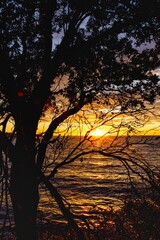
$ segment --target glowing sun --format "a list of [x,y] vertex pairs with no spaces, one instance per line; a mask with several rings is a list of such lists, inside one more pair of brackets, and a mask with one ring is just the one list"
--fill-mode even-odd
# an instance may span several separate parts
[[105,133],[105,131],[101,129],[98,128],[93,130],[92,129],[91,134],[93,136],[103,136]]

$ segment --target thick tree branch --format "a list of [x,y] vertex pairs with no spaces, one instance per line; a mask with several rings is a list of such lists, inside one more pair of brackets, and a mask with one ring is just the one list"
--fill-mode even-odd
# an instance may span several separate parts
[[[40,114],[47,99],[50,95],[50,86],[53,81],[53,80],[57,75],[58,69],[65,59],[64,58],[64,54],[68,48],[73,42],[76,31],[76,25],[79,19],[79,16],[80,12],[76,12],[73,17],[68,28],[68,29],[59,46],[58,46],[53,58],[50,60],[49,60],[46,68],[43,73],[43,75],[32,94],[31,98],[31,102],[33,102],[33,104],[38,101],[39,103],[39,107],[38,105],[39,110],[39,114]],[[48,35],[45,37],[49,37]]]
[[79,111],[83,106],[84,102],[82,100],[81,103],[75,107],[65,112],[64,112],[58,117],[52,121],[49,127],[45,133],[45,134],[40,145],[39,146],[38,154],[37,159],[37,163],[40,169],[42,168],[43,163],[45,156],[47,146],[50,139],[52,138],[54,130],[65,120],[72,115],[73,115]]
[[80,228],[79,228],[77,224],[74,220],[72,214],[70,212],[65,206],[63,202],[62,198],[57,190],[45,176],[42,172],[42,171],[37,168],[38,172],[38,174],[45,185],[50,192],[51,194],[54,198],[63,214],[66,219],[67,220],[69,225],[74,229],[78,237],[78,240],[85,240],[84,235]]
[[47,68],[49,63],[51,59],[52,45],[52,21],[53,15],[56,9],[56,4],[57,6],[56,0],[42,0],[40,4],[41,23],[41,30],[43,38],[44,50],[44,64],[45,64],[44,68]]

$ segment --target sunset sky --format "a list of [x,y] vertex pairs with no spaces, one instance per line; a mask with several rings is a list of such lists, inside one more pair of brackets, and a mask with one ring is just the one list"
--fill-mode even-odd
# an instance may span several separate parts
[[[112,110],[108,116],[110,119],[110,114],[113,115],[117,114],[118,115],[113,121],[109,121],[105,124],[102,124],[103,120],[101,121],[97,121],[97,115],[101,113],[108,113],[110,109],[108,109],[102,105],[97,107],[95,111],[87,107],[84,107],[81,112],[80,112],[74,116],[70,117],[66,122],[62,123],[56,132],[56,134],[66,134],[66,128],[67,130],[67,134],[76,135],[85,135],[86,132],[92,128],[90,135],[96,135],[98,136],[106,134],[109,135],[117,135],[117,128],[120,124],[127,125],[127,124],[131,127],[133,127],[138,131],[133,133],[140,135],[144,133],[148,135],[160,135],[160,99],[158,98],[153,105],[148,106],[149,110],[151,108],[154,115],[147,112],[146,116],[148,118],[145,125],[144,124],[143,128],[138,120],[135,124],[135,118],[129,116],[120,115],[120,107],[117,107]],[[52,115],[49,110],[45,117],[41,121],[37,133],[40,133],[46,130],[52,118]],[[126,134],[127,128],[122,126],[119,134]],[[160,76],[160,69],[158,69],[153,72]],[[113,125],[115,126],[113,129]]]
[[[97,112],[92,112],[92,110],[88,109],[83,110],[75,116],[69,118],[66,122],[62,123],[56,132],[56,134],[66,134],[66,129],[68,129],[67,134],[70,134],[75,136],[80,134],[83,135],[89,130],[93,127],[93,129],[90,134],[91,135],[96,135],[98,136],[106,134],[109,135],[114,135],[118,132],[117,131],[116,129],[118,125],[123,122],[123,125],[128,124],[132,127],[133,125],[139,131],[135,134],[142,134],[146,133],[148,135],[160,135],[160,116],[157,115],[160,114],[160,100],[157,100],[154,105],[154,112],[156,115],[147,114],[148,116],[148,120],[145,126],[141,127],[139,122],[135,123],[135,119],[132,117],[121,115],[117,116],[113,121],[110,121],[105,124],[101,126],[103,120],[98,122],[94,114],[98,114],[98,112],[107,112],[108,109],[102,108],[98,110],[95,111]],[[41,133],[45,131],[49,125],[49,124],[51,120],[52,116],[49,112],[41,121],[37,133]],[[122,126],[120,132],[120,134],[126,134],[126,128]],[[84,119],[83,117],[83,113],[85,117]],[[113,125],[115,125],[115,128],[113,128]]]
[[[118,115],[113,121],[109,121],[105,124],[102,124],[103,120],[101,121],[97,121],[96,115],[100,113],[107,113],[109,110],[102,105],[97,108],[96,110],[92,110],[85,106],[77,115],[71,117],[66,121],[61,124],[55,133],[56,134],[77,136],[78,135],[85,135],[86,132],[93,129],[89,134],[94,136],[94,135],[98,136],[105,135],[116,135],[117,131],[116,129],[120,123],[124,125],[127,124],[132,127],[138,130],[136,134],[140,135],[145,133],[147,135],[160,135],[160,99],[157,99],[153,105],[148,108],[154,108],[153,112],[156,115],[147,114],[148,120],[144,126],[140,126],[139,122],[134,123],[134,118],[127,116],[122,115]],[[53,113],[49,109],[46,113],[44,117],[42,117],[37,130],[37,134],[40,134],[45,131],[48,127],[53,117]],[[9,132],[13,131],[13,127],[14,125],[12,119],[7,125],[7,131]],[[109,113],[113,114],[111,115],[120,113],[118,107]],[[122,126],[119,132],[121,134],[126,134],[126,128]],[[160,75],[160,69],[156,69],[158,70],[154,71],[157,75]],[[113,127],[114,124],[114,129]]]
[[[131,127],[133,123],[134,125],[134,119],[128,116],[122,116],[120,115],[115,118],[114,118],[113,122],[108,122],[102,126],[101,127],[101,122],[98,122],[95,117],[95,113],[94,112],[93,114],[91,110],[84,109],[86,110],[82,111],[85,115],[86,119],[81,118],[82,114],[83,113],[78,113],[77,115],[70,118],[66,122],[62,123],[56,132],[56,134],[66,134],[66,130],[68,127],[68,131],[67,134],[70,134],[75,136],[80,134],[83,135],[89,130],[93,127],[93,129],[90,134],[91,135],[97,135],[97,136],[106,134],[115,135],[117,131],[113,128],[113,124],[114,124],[116,128],[122,121],[124,125],[128,123]],[[150,114],[148,122],[143,127],[137,126],[138,132],[138,134],[144,134],[144,132],[147,132],[147,135],[160,135],[160,115],[160,104],[160,100],[159,99],[155,102],[154,107],[154,111],[157,116],[154,116]],[[45,131],[49,125],[51,121],[53,115],[49,112],[47,112],[45,116],[41,120],[39,124],[39,128],[37,129],[37,133],[39,134]],[[10,132],[13,130],[13,123],[11,120],[7,125],[7,131]],[[103,108],[102,109],[96,110],[96,114],[99,112],[107,112],[107,109]],[[125,134],[126,130],[126,128],[122,127],[120,131],[121,134]],[[87,123],[86,121],[87,118]]]

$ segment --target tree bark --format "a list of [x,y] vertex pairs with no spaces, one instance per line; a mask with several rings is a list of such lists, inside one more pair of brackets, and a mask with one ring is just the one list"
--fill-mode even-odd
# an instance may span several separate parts
[[16,119],[16,131],[17,131],[15,148],[14,151],[14,155],[12,160],[11,175],[11,195],[13,207],[15,222],[17,236],[17,240],[38,240],[38,236],[36,228],[36,217],[38,204],[39,200],[38,189],[38,184],[36,168],[35,163],[35,136],[36,128],[37,124],[33,117],[34,115],[29,112],[27,108],[19,112],[19,118]]
[[16,150],[14,162],[12,163],[11,174],[11,195],[13,207],[15,222],[17,236],[17,240],[38,240],[38,236],[36,228],[36,217],[39,198],[38,193],[38,184],[36,170],[32,154],[26,150],[17,148]]

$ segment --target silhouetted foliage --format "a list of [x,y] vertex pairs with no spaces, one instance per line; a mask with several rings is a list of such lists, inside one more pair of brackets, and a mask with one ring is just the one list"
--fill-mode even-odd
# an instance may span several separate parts
[[[83,235],[74,220],[72,215],[65,206],[59,194],[44,173],[45,156],[48,144],[52,142],[52,136],[60,124],[89,104],[102,105],[109,109],[109,122],[114,111],[118,106],[119,112],[133,115],[144,110],[149,103],[153,103],[160,91],[158,78],[153,72],[159,66],[160,20],[159,12],[160,8],[160,0],[152,0],[152,3],[140,0],[125,0],[121,1],[99,0],[80,1],[76,0],[39,0],[35,1],[7,0],[1,0],[0,5],[0,93],[1,97],[0,108],[2,131],[0,135],[2,156],[0,172],[7,182],[13,205],[17,235],[19,240],[38,239],[36,231],[36,216],[38,201],[38,185],[42,180],[55,198],[64,215],[77,233],[79,239],[83,239]],[[50,106],[52,115],[49,127],[40,137],[36,139],[36,131],[44,113]],[[6,125],[10,119],[13,123],[13,135],[6,137]],[[105,123],[108,117],[107,113],[102,113],[99,117]],[[11,173],[7,169],[9,164],[8,159],[12,162]],[[52,178],[56,171],[55,167],[51,174]],[[16,134],[14,146],[12,140]],[[89,139],[87,133],[85,137]],[[11,183],[7,181],[11,178]]]

